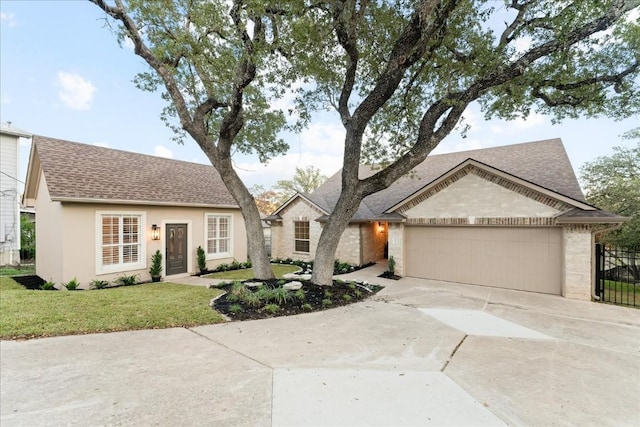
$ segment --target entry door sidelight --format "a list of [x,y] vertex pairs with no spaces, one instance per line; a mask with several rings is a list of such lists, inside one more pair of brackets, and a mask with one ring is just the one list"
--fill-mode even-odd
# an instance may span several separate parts
[[187,224],[166,224],[166,243],[167,275],[173,275],[187,272]]

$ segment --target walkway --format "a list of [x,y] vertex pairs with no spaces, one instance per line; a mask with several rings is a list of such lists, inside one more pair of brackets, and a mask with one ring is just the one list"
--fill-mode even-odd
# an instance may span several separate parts
[[408,278],[397,281],[377,279],[374,267],[350,275],[388,286],[373,299],[328,311],[289,317],[197,327],[49,338],[21,342],[0,342],[0,423],[3,427],[47,425],[201,425],[211,426],[458,425],[558,425],[637,426],[640,415],[640,310],[569,300],[552,296]]

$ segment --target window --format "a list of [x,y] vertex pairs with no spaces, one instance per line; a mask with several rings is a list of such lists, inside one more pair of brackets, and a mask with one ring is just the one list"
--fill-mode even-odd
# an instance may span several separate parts
[[206,214],[206,242],[208,259],[217,258],[228,257],[232,255],[232,215],[226,215]]
[[300,252],[309,253],[310,244],[309,239],[309,221],[294,221],[294,231],[295,235],[294,239],[295,245],[294,252]]
[[97,214],[98,228],[97,240],[98,244],[97,269],[99,273],[123,271],[147,267],[144,259],[143,234],[143,219],[142,214],[126,214],[101,212]]

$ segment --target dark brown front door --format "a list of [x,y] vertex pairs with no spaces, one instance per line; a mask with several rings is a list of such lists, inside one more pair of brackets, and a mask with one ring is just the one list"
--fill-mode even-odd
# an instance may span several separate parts
[[167,224],[166,229],[166,243],[167,275],[173,275],[187,272],[187,224]]

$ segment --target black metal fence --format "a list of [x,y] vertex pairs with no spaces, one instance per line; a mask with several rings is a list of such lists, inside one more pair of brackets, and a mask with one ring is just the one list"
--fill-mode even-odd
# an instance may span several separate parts
[[635,251],[597,244],[596,249],[596,293],[600,298],[601,301],[622,305],[640,307],[640,251]]

